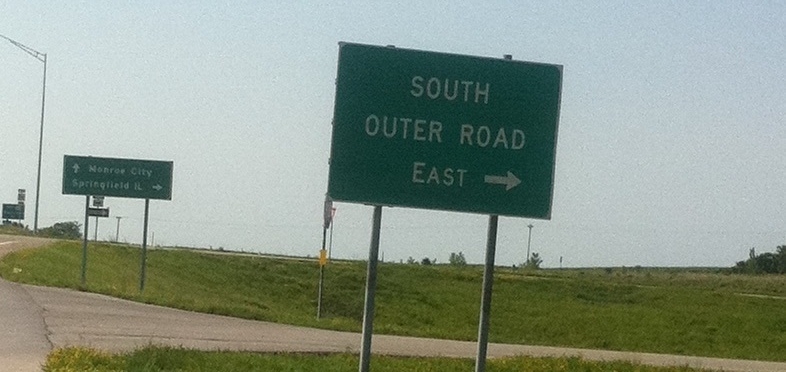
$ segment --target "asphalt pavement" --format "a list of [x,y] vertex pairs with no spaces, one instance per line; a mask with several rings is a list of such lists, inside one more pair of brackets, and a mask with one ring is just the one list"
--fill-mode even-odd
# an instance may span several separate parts
[[[0,280],[0,371],[39,371],[47,353],[53,348],[69,346],[85,346],[110,351],[126,351],[152,344],[176,346],[206,350],[244,350],[264,352],[359,352],[362,337],[356,333],[322,330],[198,313],[133,302],[96,294],[65,289],[16,284]],[[521,355],[538,356],[577,356],[592,360],[626,360],[645,364],[667,366],[687,366],[726,371],[786,371],[786,363],[769,362],[581,349],[501,344],[489,344],[488,354],[490,358]],[[408,356],[441,356],[475,358],[477,344],[472,342],[380,335],[373,335],[372,353]],[[0,235],[0,256],[11,250],[41,244],[41,240],[20,242],[20,238]]]

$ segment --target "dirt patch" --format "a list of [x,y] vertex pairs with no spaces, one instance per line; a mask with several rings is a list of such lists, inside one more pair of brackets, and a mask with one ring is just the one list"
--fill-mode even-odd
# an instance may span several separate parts
[[747,297],[758,298],[775,299],[782,300],[786,300],[786,297],[781,296],[765,295],[757,294],[737,293],[737,295]]
[[15,235],[4,235],[0,234],[0,258],[11,252],[23,249],[40,247],[57,241],[53,239]]

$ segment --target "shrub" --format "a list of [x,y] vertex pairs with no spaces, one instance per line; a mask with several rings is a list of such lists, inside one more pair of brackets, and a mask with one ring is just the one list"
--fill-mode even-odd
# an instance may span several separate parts
[[63,222],[55,223],[53,226],[44,228],[39,230],[38,235],[45,237],[61,239],[82,239],[81,225],[77,222],[73,221]]
[[540,269],[541,263],[542,265],[542,259],[540,258],[538,253],[534,252],[533,252],[530,257],[525,264],[525,268],[530,269]]
[[450,254],[449,260],[449,264],[453,266],[466,266],[467,264],[466,259],[462,252],[457,253],[453,252]]
[[763,254],[756,254],[755,248],[751,248],[749,252],[749,259],[737,262],[732,271],[736,273],[759,274],[786,274],[786,245],[777,246],[775,253],[768,252]]

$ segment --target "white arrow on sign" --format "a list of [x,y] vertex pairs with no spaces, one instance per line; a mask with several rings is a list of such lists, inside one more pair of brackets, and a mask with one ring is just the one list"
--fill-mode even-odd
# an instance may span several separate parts
[[75,163],[72,168],[74,169],[74,173],[78,173],[80,167],[79,166],[77,163]]
[[162,186],[157,184],[151,187],[157,191],[159,191],[163,188]]
[[515,187],[521,183],[521,180],[515,176],[512,172],[508,171],[506,176],[485,175],[485,183],[505,185],[505,190],[507,191]]

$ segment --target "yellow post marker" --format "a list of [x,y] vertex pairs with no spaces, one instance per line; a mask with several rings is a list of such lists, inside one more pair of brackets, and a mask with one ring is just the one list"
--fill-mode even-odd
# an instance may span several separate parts
[[327,263],[327,250],[323,249],[320,250],[319,261],[320,267],[322,267],[326,265]]

